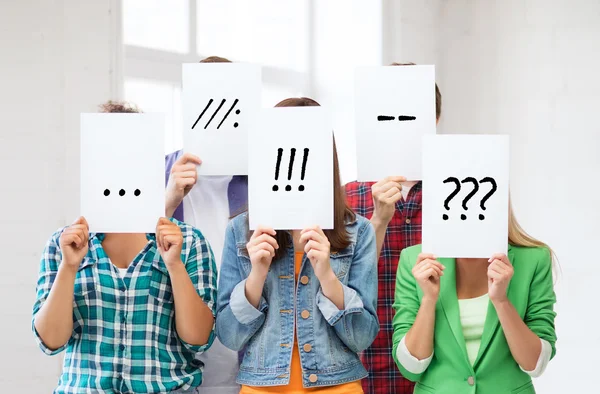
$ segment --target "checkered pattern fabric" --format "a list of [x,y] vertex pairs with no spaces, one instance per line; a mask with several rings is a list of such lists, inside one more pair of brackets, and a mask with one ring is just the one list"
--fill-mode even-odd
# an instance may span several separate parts
[[[396,210],[392,219],[389,223],[378,263],[378,297],[377,312],[380,323],[380,331],[370,348],[363,353],[361,359],[370,375],[362,381],[365,394],[404,394],[413,393],[414,384],[408,380],[402,377],[392,358],[392,321],[394,314],[393,307],[396,275],[400,254],[404,248],[421,243],[421,221],[422,183],[418,182],[411,188],[405,201],[401,199],[396,205]],[[371,188],[374,183],[365,183],[353,182],[346,185],[346,193],[349,204],[357,213],[370,219],[374,210]]]
[[[202,363],[194,357],[208,348],[214,339],[214,329],[207,344],[203,346],[195,346],[186,343],[178,336],[175,325],[175,305],[168,271],[157,250],[154,234],[147,234],[149,242],[132,262],[123,278],[104,252],[101,243],[104,238],[103,234],[90,234],[89,251],[79,267],[75,282],[73,306],[73,331],[70,340],[61,348],[55,350],[47,348],[33,326],[33,331],[42,350],[50,356],[66,349],[63,369],[55,393],[164,393],[178,388],[186,390],[199,386],[202,381]],[[182,260],[198,294],[215,314],[217,274],[213,253],[201,233],[192,227],[172,219],[181,229],[183,235]],[[58,230],[49,240],[43,253],[37,287],[37,297],[33,310],[33,320],[47,298],[56,277],[61,258],[59,240],[62,230]]]

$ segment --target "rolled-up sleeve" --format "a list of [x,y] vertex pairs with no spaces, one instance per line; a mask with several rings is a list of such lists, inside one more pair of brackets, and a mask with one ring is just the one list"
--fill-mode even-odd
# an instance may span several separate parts
[[338,337],[351,351],[358,353],[368,348],[371,344],[379,331],[379,322],[376,310],[378,288],[377,275],[377,258],[375,236],[371,223],[364,218],[358,230],[356,246],[349,271],[348,284],[342,284],[344,296],[344,310],[339,310],[319,289],[316,300],[318,308],[325,319],[334,329]]
[[245,295],[246,278],[242,273],[238,262],[237,247],[232,220],[229,224],[226,235],[221,267],[219,274],[219,289],[217,307],[216,332],[219,339],[223,345],[233,350],[238,351],[242,349],[265,322],[268,304],[262,296],[258,309],[251,305]]
[[[217,297],[217,270],[214,255],[210,246],[200,232],[194,229],[193,241],[191,249],[186,261],[186,270],[195,288],[197,293],[212,312],[214,317],[216,317],[217,311],[216,305]],[[206,344],[202,345],[192,345],[179,338],[180,342],[190,351],[196,353],[202,353],[209,349],[214,341],[215,335],[215,326],[213,325],[209,338]]]
[[61,229],[53,234],[46,244],[41,259],[37,285],[36,288],[36,300],[33,307],[32,326],[32,330],[37,343],[41,350],[48,355],[55,355],[63,351],[77,336],[80,331],[83,324],[82,318],[75,307],[73,314],[73,330],[70,340],[57,349],[51,349],[44,343],[35,326],[35,320],[38,313],[48,297],[54,282],[58,273],[58,268],[62,258],[59,246],[59,239],[63,229]]

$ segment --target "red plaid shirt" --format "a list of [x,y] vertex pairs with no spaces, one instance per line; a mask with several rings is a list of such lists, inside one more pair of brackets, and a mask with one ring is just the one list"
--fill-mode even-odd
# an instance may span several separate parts
[[[410,189],[406,201],[402,200],[396,203],[396,209],[393,217],[389,223],[378,263],[378,300],[377,311],[380,323],[380,331],[370,348],[363,353],[361,359],[370,375],[362,381],[363,388],[366,394],[404,394],[413,393],[414,384],[401,375],[392,357],[392,320],[395,312],[392,307],[394,299],[396,275],[400,254],[404,248],[421,243],[421,227],[422,183],[418,182]],[[359,214],[370,219],[373,213],[374,209],[371,187],[374,183],[363,183],[353,182],[346,185],[346,194],[349,205]]]

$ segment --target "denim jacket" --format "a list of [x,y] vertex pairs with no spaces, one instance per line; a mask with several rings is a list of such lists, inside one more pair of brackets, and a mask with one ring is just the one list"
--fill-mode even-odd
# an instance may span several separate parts
[[367,377],[367,373],[357,354],[371,345],[379,330],[379,321],[376,313],[377,293],[377,263],[375,233],[369,221],[357,215],[356,221],[345,226],[351,237],[351,245],[338,252],[331,253],[330,260],[331,267],[342,284],[344,293],[344,310],[339,310],[323,293],[310,261],[304,256],[297,284],[295,280],[293,245],[287,249],[285,257],[272,261],[266,280],[258,310],[251,305],[245,295],[245,282],[251,270],[251,263],[246,246],[248,235],[247,214],[242,214],[231,221],[228,227],[219,278],[216,329],[218,338],[226,346],[234,350],[245,350],[237,379],[238,383],[253,386],[276,386],[289,384],[294,328],[297,323],[297,340],[301,361],[304,387],[332,386],[354,381]]

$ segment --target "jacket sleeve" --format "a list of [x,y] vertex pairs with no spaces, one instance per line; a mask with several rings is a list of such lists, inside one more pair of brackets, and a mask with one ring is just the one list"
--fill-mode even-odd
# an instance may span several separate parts
[[539,338],[544,340],[549,343],[552,349],[551,358],[553,358],[556,352],[555,344],[557,339],[556,337],[554,320],[556,315],[554,311],[554,305],[556,302],[552,272],[552,261],[549,249],[545,248],[537,264],[530,288],[529,295],[529,302],[524,317],[524,321],[531,331],[535,333]]
[[268,306],[265,300],[262,296],[258,310],[250,304],[245,295],[245,284],[247,279],[243,277],[238,261],[236,241],[232,222],[229,223],[226,235],[221,267],[219,274],[219,281],[217,301],[217,311],[216,328],[217,336],[223,345],[235,351],[241,350],[264,323]]
[[397,366],[404,377],[414,382],[419,381],[424,371],[418,374],[412,373],[400,362],[397,355],[399,345],[401,341],[413,325],[417,315],[420,305],[417,293],[417,283],[411,271],[416,259],[411,255],[410,250],[404,249],[401,254],[396,277],[395,298],[393,307],[396,312],[392,322],[393,330],[393,344],[392,355]]
[[339,310],[332,301],[327,298],[320,288],[317,294],[316,301],[319,309],[326,320],[334,329],[338,337],[351,351],[358,353],[368,348],[374,340],[379,330],[379,323],[376,311],[378,291],[377,262],[375,238],[375,233],[370,223],[366,221],[358,231],[357,244],[349,271],[348,285],[342,284],[344,295],[344,310]]

